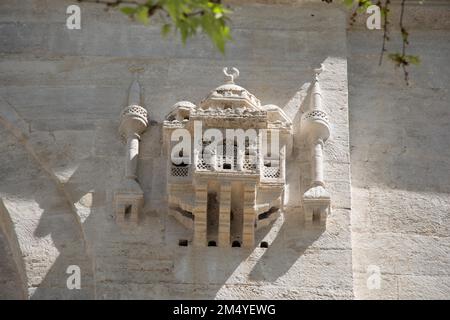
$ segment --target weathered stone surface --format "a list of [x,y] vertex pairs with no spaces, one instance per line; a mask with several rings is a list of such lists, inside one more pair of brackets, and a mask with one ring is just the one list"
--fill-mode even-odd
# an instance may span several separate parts
[[[222,299],[412,299],[449,298],[450,242],[450,187],[449,66],[448,4],[408,5],[407,25],[412,28],[408,53],[421,55],[422,65],[410,68],[411,87],[403,87],[402,74],[387,63],[377,67],[381,31],[367,31],[362,20],[347,31],[346,12],[336,4],[327,5],[320,1],[256,0],[244,5],[239,0],[228,1],[236,8],[232,18],[234,40],[223,57],[204,36],[198,36],[183,47],[178,39],[161,39],[159,25],[142,26],[113,10],[105,13],[100,5],[82,4],[82,31],[65,29],[67,0],[29,1],[1,1],[0,6],[0,199],[11,224],[0,218],[0,298],[64,299],[157,298]],[[231,64],[241,70],[240,83],[266,103],[278,105],[293,116],[304,105],[313,72],[322,62],[326,68],[320,75],[324,109],[330,118],[332,134],[324,146],[324,179],[331,196],[331,212],[325,226],[304,226],[301,196],[310,183],[309,156],[300,145],[287,164],[288,201],[285,214],[268,227],[256,231],[254,248],[193,248],[191,234],[166,212],[166,161],[162,151],[161,123],[176,101],[187,100],[195,103],[222,79],[220,68]],[[125,150],[118,133],[120,111],[127,105],[128,88],[133,77],[129,68],[136,65],[144,68],[139,77],[150,122],[143,136],[137,174],[144,193],[145,206],[138,225],[132,228],[117,226],[114,216],[114,192],[122,184]],[[81,266],[82,290],[68,290],[66,268],[72,264]],[[368,289],[367,266],[379,266],[381,273],[381,289]],[[401,48],[394,24],[389,50]],[[189,247],[178,246],[179,240],[188,240]],[[258,247],[262,240],[270,243],[267,249]]]
[[[359,28],[348,33],[349,52],[349,87],[352,194],[352,234],[353,262],[356,298],[413,299],[448,299],[450,255],[448,251],[449,227],[449,164],[449,115],[448,58],[449,46],[448,19],[440,19],[449,12],[444,2],[435,1],[429,6],[408,5],[406,11],[408,31],[411,35],[408,53],[420,56],[422,64],[410,68],[411,86],[405,87],[402,72],[393,68],[386,58],[381,68],[376,65],[379,32],[368,32]],[[381,289],[368,290],[366,269],[370,265],[379,266],[382,278]],[[394,25],[389,50],[397,50],[400,46],[398,27]],[[393,14],[398,16],[398,8],[394,8]]]

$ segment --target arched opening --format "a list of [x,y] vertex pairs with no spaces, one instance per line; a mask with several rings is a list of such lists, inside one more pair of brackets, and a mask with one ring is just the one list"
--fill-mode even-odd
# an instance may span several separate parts
[[125,206],[124,215],[125,220],[129,220],[131,215],[132,210],[132,206],[133,205],[129,204]]
[[262,241],[260,245],[260,248],[268,248],[268,242],[264,241]]
[[212,240],[208,242],[208,246],[211,247],[216,247],[217,246],[216,241]]
[[241,243],[238,241],[236,240],[232,242],[232,247],[241,247]]

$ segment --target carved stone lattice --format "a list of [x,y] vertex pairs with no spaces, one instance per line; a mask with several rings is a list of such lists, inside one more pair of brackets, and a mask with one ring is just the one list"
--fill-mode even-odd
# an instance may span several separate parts
[[264,166],[264,170],[263,174],[264,178],[275,179],[280,178],[280,168],[278,167],[268,167]]
[[189,167],[182,167],[172,166],[171,169],[171,175],[175,177],[187,177],[189,174]]
[[304,117],[305,120],[322,120],[326,122],[330,122],[329,121],[327,114],[323,111],[319,110],[313,110],[311,111],[306,113]]
[[252,159],[250,159],[246,158],[245,160],[244,158],[243,169],[246,170],[253,171],[257,170],[257,166],[256,162]]
[[197,169],[202,170],[211,170],[211,165],[207,163],[208,162],[204,159],[199,159],[197,163]]

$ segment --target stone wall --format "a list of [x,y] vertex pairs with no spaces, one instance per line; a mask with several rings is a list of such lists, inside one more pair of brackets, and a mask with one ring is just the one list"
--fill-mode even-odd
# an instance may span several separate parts
[[[366,58],[377,56],[380,32],[354,28],[347,30],[346,11],[334,4],[328,5],[319,1],[278,1],[277,5],[257,0],[242,6],[232,1],[235,12],[232,17],[234,42],[228,47],[226,56],[221,56],[203,35],[193,39],[184,47],[178,39],[161,39],[159,25],[142,26],[113,11],[107,12],[95,4],[82,4],[82,30],[65,29],[65,10],[70,0],[0,2],[0,181],[0,255],[8,257],[0,262],[0,297],[58,298],[281,298],[285,299],[443,297],[449,293],[448,210],[448,135],[448,73],[445,53],[448,48],[448,25],[432,30],[432,20],[424,22],[410,40],[425,62],[411,74],[412,88],[404,88],[399,74],[389,65],[378,68]],[[270,248],[208,248],[178,247],[178,240],[189,237],[189,232],[166,214],[165,163],[161,148],[161,121],[174,103],[180,100],[199,102],[209,91],[223,82],[221,67],[228,65],[239,67],[241,74],[238,83],[253,93],[265,104],[277,104],[297,120],[313,71],[323,62],[326,70],[320,76],[326,111],[330,115],[333,133],[325,145],[325,179],[332,196],[332,212],[325,228],[306,228],[302,223],[302,212],[299,201],[306,164],[301,152],[294,153],[287,166],[288,185],[287,196],[289,209],[271,227],[258,231],[256,244],[267,239]],[[136,65],[145,67],[139,81],[145,90],[145,104],[152,122],[142,139],[139,175],[146,198],[145,212],[137,228],[119,228],[115,222],[112,203],[113,193],[120,184],[125,150],[117,133],[120,111],[125,106],[132,77],[129,68]],[[366,267],[371,264],[378,265],[383,275],[382,290],[366,290]],[[65,269],[72,264],[80,265],[82,273],[82,290],[67,290]],[[350,128],[353,186],[350,182],[350,155],[347,92],[347,57],[350,83]]]
[[[1,171],[4,177],[0,192],[19,242],[18,255],[25,258],[25,285],[31,298],[73,297],[82,298],[352,298],[350,218],[350,192],[347,105],[345,12],[336,6],[308,3],[292,7],[255,4],[236,6],[233,16],[233,41],[224,57],[213,48],[207,38],[199,36],[183,47],[178,39],[161,39],[159,25],[142,26],[115,12],[104,12],[101,6],[87,4],[82,6],[82,31],[65,29],[66,3],[59,1],[25,1],[20,3],[2,3],[0,22],[2,50],[1,83],[3,137]],[[328,68],[321,76],[326,106],[336,133],[326,146],[330,157],[325,167],[330,190],[333,194],[333,213],[326,228],[304,228],[298,200],[301,155],[293,157],[289,166],[291,190],[290,210],[280,217],[273,226],[257,232],[257,245],[263,239],[269,241],[269,249],[178,247],[178,239],[189,238],[189,232],[167,215],[165,187],[165,159],[161,153],[161,121],[175,102],[181,100],[200,101],[209,91],[223,82],[222,67],[228,65],[237,66],[242,73],[238,83],[252,92],[266,104],[272,103],[288,109],[293,116],[297,114],[307,86],[320,62]],[[112,195],[119,185],[123,170],[124,148],[117,133],[120,110],[124,107],[132,76],[128,68],[137,65],[146,68],[139,80],[145,91],[145,103],[153,123],[142,138],[139,176],[146,198],[143,218],[138,227],[120,229],[113,218]],[[80,265],[82,272],[82,290],[67,290],[65,268],[71,264]]]
[[[409,53],[419,55],[422,61],[420,65],[410,68],[410,87],[405,86],[402,72],[386,59],[380,68],[377,63],[381,45],[381,32],[354,27],[348,31],[349,89],[352,190],[352,235],[355,296],[362,299],[371,298],[405,299],[418,298],[436,299],[449,298],[450,292],[450,124],[449,60],[450,46],[450,7],[448,1],[431,1],[424,5],[412,3],[406,7],[405,25],[410,33]],[[368,290],[366,284],[368,265],[375,265],[380,268],[382,279],[380,290]],[[387,46],[390,51],[400,50],[399,30],[396,23],[391,25],[391,41]],[[394,19],[398,17],[399,7],[394,5],[392,14]]]

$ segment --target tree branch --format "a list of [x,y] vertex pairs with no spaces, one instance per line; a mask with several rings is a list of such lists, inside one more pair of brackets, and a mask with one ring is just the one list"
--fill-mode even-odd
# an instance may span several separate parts
[[129,4],[139,5],[143,4],[138,1],[132,0],[117,0],[113,1],[107,0],[77,0],[77,2],[82,3],[92,3],[103,4],[109,7],[113,7],[117,6],[121,4]]
[[388,26],[389,22],[388,20],[389,8],[390,0],[386,0],[384,5],[383,7],[380,0],[377,5],[383,10],[384,14],[383,35],[382,46],[379,61],[379,65],[381,66],[383,59],[384,53],[387,51],[386,46],[386,42],[389,41],[389,37]]
[[[402,36],[402,57],[405,59],[406,57],[406,46],[409,44],[408,39],[408,35],[409,35],[403,25],[403,19],[405,7],[405,1],[407,0],[402,0],[401,5],[401,10],[399,24]],[[407,85],[409,85],[409,74],[406,68],[407,64],[408,64],[406,60],[403,60],[402,68],[404,73],[404,78]]]

